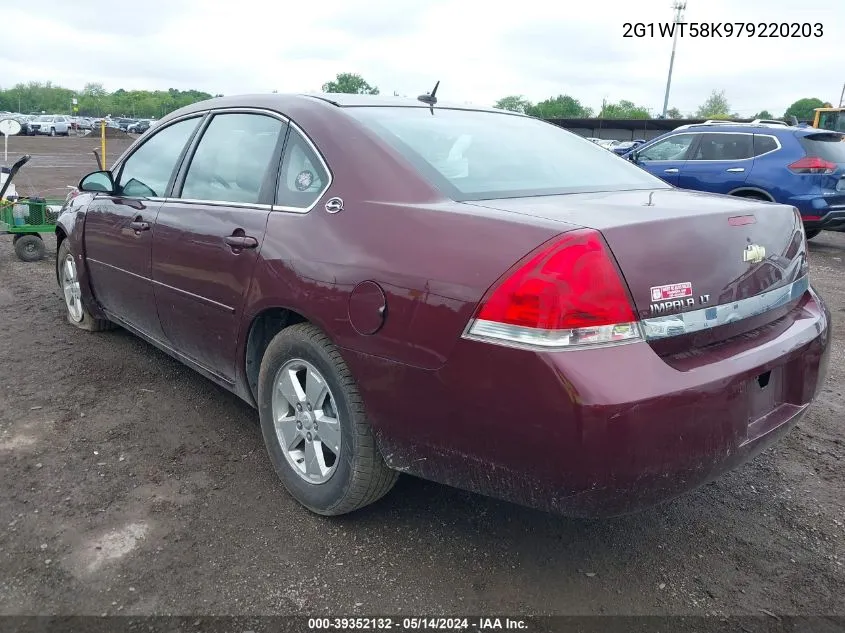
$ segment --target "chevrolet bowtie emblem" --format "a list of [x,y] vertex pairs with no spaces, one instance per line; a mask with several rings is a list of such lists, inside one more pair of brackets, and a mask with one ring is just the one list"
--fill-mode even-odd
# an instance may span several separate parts
[[766,253],[765,247],[754,244],[750,244],[745,249],[743,253],[743,262],[758,264],[764,260]]

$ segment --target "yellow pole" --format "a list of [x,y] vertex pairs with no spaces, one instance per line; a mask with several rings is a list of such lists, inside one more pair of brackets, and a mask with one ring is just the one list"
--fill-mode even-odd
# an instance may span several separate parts
[[102,167],[104,170],[107,169],[106,164],[106,134],[105,132],[106,128],[105,119],[101,123],[101,157]]

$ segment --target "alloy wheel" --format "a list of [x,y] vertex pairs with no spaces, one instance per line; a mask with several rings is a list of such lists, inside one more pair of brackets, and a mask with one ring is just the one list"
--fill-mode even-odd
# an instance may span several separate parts
[[62,286],[66,304],[70,318],[77,323],[81,322],[83,318],[83,309],[81,299],[81,290],[76,267],[73,255],[69,254],[65,257],[61,267],[62,281]]
[[322,374],[310,363],[301,359],[292,359],[284,364],[276,374],[272,398],[272,416],[278,442],[289,464],[302,479],[311,484],[322,484],[329,480],[337,468],[341,447],[341,430],[339,414],[335,405],[336,401]]

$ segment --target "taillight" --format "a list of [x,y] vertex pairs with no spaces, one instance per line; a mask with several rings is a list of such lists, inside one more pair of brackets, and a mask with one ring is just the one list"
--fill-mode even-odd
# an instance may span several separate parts
[[545,245],[518,264],[487,292],[466,332],[466,338],[545,348],[568,348],[579,346],[633,341],[641,338],[640,328],[628,291],[600,234],[593,229],[581,229],[566,233],[550,245]]
[[795,173],[804,174],[831,174],[835,172],[837,164],[818,157],[810,156],[806,156],[788,165],[788,169]]

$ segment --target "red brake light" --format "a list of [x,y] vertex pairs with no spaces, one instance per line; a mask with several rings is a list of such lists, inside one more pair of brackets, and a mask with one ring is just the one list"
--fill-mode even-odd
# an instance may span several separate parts
[[819,157],[810,156],[806,156],[788,165],[788,168],[795,173],[806,174],[830,174],[834,173],[837,167],[836,163],[828,161]]
[[614,342],[639,338],[639,325],[627,289],[600,234],[591,228],[568,232],[552,244],[544,246],[488,291],[468,332],[471,337],[500,339],[512,342],[552,347]]

